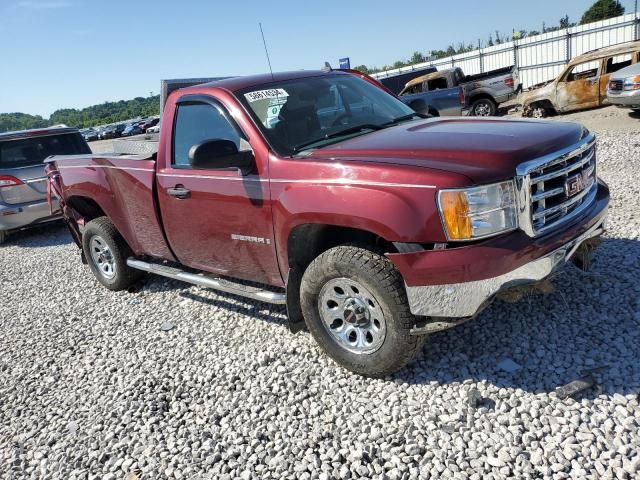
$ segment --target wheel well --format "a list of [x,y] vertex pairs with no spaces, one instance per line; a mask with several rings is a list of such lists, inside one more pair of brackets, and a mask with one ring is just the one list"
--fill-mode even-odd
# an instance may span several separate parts
[[94,219],[105,215],[104,211],[101,208],[95,201],[87,197],[75,196],[66,200],[67,205],[70,207],[83,217],[87,222]]
[[290,233],[288,240],[288,255],[289,267],[303,272],[313,259],[325,251],[335,246],[347,244],[357,244],[363,246],[368,246],[386,252],[397,252],[395,246],[390,242],[371,232],[354,228],[321,224],[305,224],[296,226]]
[[537,107],[535,106],[540,106],[546,109],[549,113],[554,114],[556,113],[555,109],[553,105],[550,100],[546,99],[541,100],[535,101],[530,104],[529,109]]
[[470,97],[469,102],[469,104],[473,104],[476,101],[481,99],[485,99],[490,101],[495,105],[497,105],[497,103],[491,95],[485,93],[481,93]]

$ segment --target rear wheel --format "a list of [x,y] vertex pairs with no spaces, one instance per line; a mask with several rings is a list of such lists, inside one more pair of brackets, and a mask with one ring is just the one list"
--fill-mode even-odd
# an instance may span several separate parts
[[409,310],[403,279],[388,259],[363,248],[351,246],[341,246],[330,249],[319,256],[309,265],[303,276],[300,291],[301,305],[308,328],[322,349],[339,364],[358,374],[374,377],[382,377],[395,372],[412,360],[421,350],[426,337],[414,336],[409,333],[416,320]]
[[471,115],[476,116],[491,116],[495,115],[496,109],[496,104],[491,99],[487,98],[481,98],[472,102],[471,109]]
[[131,250],[110,220],[106,217],[99,217],[87,223],[82,237],[83,251],[86,259],[91,270],[98,280],[107,288],[114,291],[126,289],[142,277],[144,272],[126,266],[126,259],[132,255]]

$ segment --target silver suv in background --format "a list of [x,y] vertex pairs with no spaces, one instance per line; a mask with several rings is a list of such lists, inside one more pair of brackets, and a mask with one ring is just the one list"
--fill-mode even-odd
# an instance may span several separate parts
[[640,111],[640,63],[635,64],[624,68],[611,75],[608,85],[607,92],[607,98],[610,103],[617,106],[630,108],[636,111]]
[[57,219],[51,215],[47,199],[47,179],[45,175],[43,160],[52,155],[88,154],[92,152],[87,143],[77,129],[56,127],[51,128],[0,133],[0,243],[4,242],[9,231]]

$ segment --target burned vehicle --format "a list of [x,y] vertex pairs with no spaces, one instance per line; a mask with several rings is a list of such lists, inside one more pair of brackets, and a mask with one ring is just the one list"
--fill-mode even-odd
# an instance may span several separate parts
[[607,97],[607,88],[611,74],[640,61],[640,41],[635,41],[594,50],[579,56],[570,61],[557,78],[548,82],[534,86],[530,91],[524,93],[522,97],[523,116],[528,117],[540,118],[555,114],[597,107],[609,103]]

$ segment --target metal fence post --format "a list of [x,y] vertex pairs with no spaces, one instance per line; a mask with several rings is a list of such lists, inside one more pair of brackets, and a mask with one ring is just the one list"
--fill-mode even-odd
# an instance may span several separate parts
[[567,29],[566,34],[566,63],[567,63],[572,59],[571,44],[571,34],[569,30],[570,29]]
[[481,48],[481,43],[479,38],[478,43],[478,50],[480,73],[484,73],[483,56]]

